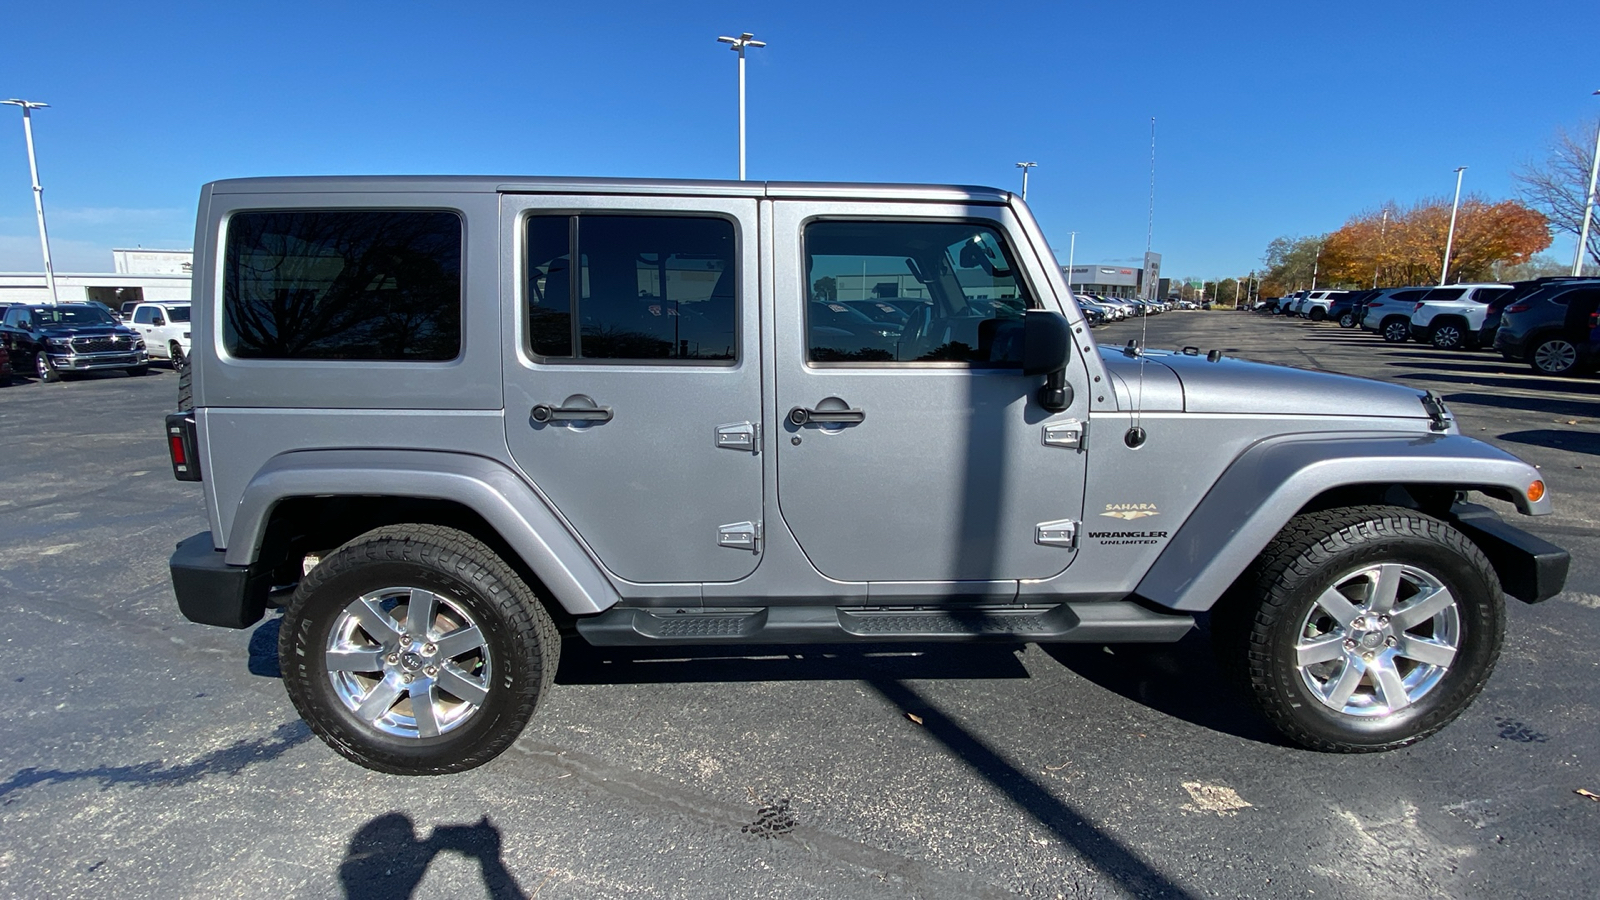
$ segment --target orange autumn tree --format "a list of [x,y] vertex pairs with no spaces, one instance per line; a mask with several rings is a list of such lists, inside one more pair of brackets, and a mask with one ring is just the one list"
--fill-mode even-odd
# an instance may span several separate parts
[[[1322,265],[1332,283],[1370,285],[1376,274],[1379,285],[1437,284],[1449,227],[1451,198],[1428,198],[1406,208],[1391,207],[1385,224],[1382,209],[1362,211],[1329,236],[1322,253]],[[1491,280],[1500,267],[1523,264],[1552,243],[1548,222],[1544,216],[1515,200],[1492,202],[1475,195],[1463,197],[1458,213],[1448,276],[1451,282]]]

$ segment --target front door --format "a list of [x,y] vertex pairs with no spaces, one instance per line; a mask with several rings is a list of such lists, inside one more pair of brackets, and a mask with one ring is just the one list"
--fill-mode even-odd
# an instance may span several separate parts
[[1047,412],[1036,399],[1043,380],[1020,372],[1022,317],[1027,308],[1059,309],[1049,285],[1025,274],[1040,271],[1034,250],[1007,237],[1021,232],[1006,208],[976,205],[919,207],[913,215],[894,205],[794,201],[774,203],[776,367],[778,494],[782,517],[815,568],[828,577],[852,582],[899,583],[884,593],[949,595],[1006,596],[1020,579],[1046,579],[1065,570],[1076,554],[1071,536],[1082,509],[1086,453],[1072,441],[1072,420],[1087,421],[1088,399],[1083,366],[1075,359],[1068,371],[1074,399],[1065,412]]
[[502,226],[508,303],[505,355],[506,430],[510,452],[519,466],[611,573],[627,581],[654,584],[734,581],[753,572],[759,560],[762,520],[761,392],[758,327],[757,201],[747,198],[654,198],[646,204],[626,197],[504,196]]

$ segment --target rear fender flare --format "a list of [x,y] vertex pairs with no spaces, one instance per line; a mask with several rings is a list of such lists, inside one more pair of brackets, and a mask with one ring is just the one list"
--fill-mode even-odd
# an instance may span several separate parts
[[256,562],[271,512],[278,503],[292,497],[356,495],[448,500],[459,503],[479,514],[523,560],[565,610],[576,615],[598,613],[617,603],[620,597],[591,556],[533,489],[507,466],[488,458],[447,452],[392,450],[314,450],[283,453],[270,459],[243,490],[228,540],[225,560],[229,565],[246,566]]
[[1510,454],[1482,442],[1456,434],[1388,436],[1368,435],[1289,436],[1269,439],[1246,449],[1227,469],[1175,534],[1136,588],[1138,596],[1165,608],[1191,612],[1209,609],[1289,520],[1317,496],[1335,488],[1363,485],[1435,484],[1459,489],[1488,488],[1514,498],[1520,513],[1544,516],[1552,511],[1548,493],[1537,502],[1527,500],[1526,488],[1541,476],[1535,468]]

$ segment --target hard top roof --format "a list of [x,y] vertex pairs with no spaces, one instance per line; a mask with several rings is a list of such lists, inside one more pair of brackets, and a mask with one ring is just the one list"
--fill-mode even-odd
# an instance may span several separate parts
[[227,179],[210,182],[206,187],[215,194],[266,193],[365,193],[369,192],[564,193],[750,197],[754,198],[914,200],[1003,204],[1012,200],[1011,192],[984,186],[826,182],[805,182],[521,176],[460,175],[456,176],[284,176]]

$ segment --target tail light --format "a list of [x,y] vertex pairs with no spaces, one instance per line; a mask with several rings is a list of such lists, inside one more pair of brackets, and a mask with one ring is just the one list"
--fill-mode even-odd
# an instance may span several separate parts
[[169,414],[166,418],[166,428],[169,453],[175,480],[197,482],[202,480],[197,449],[195,418],[192,412]]
[[1505,313],[1518,313],[1525,312],[1530,309],[1529,305],[1522,303],[1517,303],[1507,307],[1502,311]]
[[1600,328],[1600,311],[1597,311],[1590,314],[1589,323],[1589,328],[1592,330],[1596,328]]
[[1375,308],[1384,306],[1384,303],[1380,301],[1374,301],[1366,304],[1368,308]]
[[1424,304],[1419,301],[1414,305],[1413,312],[1414,313],[1421,310]]

